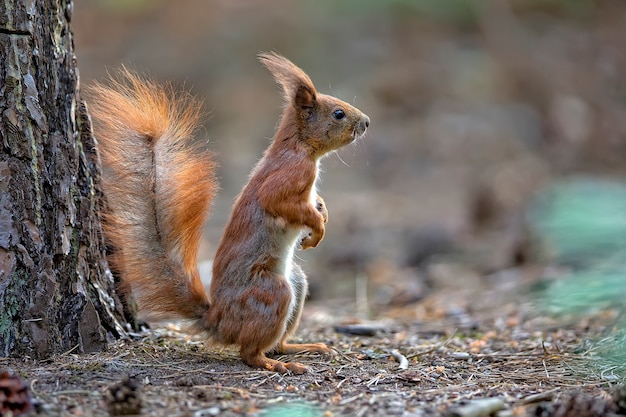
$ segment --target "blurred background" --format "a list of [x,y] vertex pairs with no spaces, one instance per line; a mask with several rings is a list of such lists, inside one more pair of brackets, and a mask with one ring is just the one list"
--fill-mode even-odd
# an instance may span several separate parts
[[282,104],[280,92],[268,72],[256,60],[257,52],[274,50],[286,55],[309,74],[318,90],[349,101],[371,117],[371,126],[365,139],[325,159],[321,191],[331,213],[326,236],[319,248],[297,254],[310,277],[313,299],[354,298],[367,292],[374,308],[408,305],[442,288],[475,290],[504,282],[546,283],[546,297],[575,309],[588,304],[591,286],[596,300],[623,304],[626,237],[626,189],[623,182],[626,166],[626,4],[621,0],[347,0],[341,1],[235,0],[76,0],[72,20],[82,84],[105,78],[107,72],[123,64],[184,88],[203,98],[210,112],[200,136],[218,156],[222,189],[208,223],[201,258],[211,259],[233,200],[273,135]]

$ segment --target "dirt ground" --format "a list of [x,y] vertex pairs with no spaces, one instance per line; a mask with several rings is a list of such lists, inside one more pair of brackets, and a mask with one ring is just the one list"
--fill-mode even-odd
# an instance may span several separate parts
[[[321,189],[331,214],[323,244],[300,259],[311,281],[311,295],[296,339],[306,342],[324,342],[337,350],[334,358],[300,355],[288,357],[310,366],[307,375],[280,375],[244,366],[233,349],[206,346],[181,334],[173,327],[162,327],[111,344],[107,352],[81,355],[71,352],[45,361],[0,358],[0,366],[22,377],[29,388],[35,415],[108,416],[110,407],[129,408],[140,398],[142,416],[487,416],[502,407],[497,416],[578,417],[624,413],[625,403],[611,399],[626,374],[623,302],[587,304],[567,315],[543,301],[543,288],[558,279],[557,262],[527,240],[525,217],[538,189],[572,176],[602,176],[623,182],[626,141],[626,9],[621,1],[417,1],[413,0],[320,2],[199,0],[149,1],[76,0],[72,20],[82,84],[104,79],[106,71],[124,64],[203,97],[211,114],[204,126],[210,149],[217,153],[221,190],[206,228],[201,259],[211,259],[233,200],[271,136],[280,112],[280,95],[269,74],[255,61],[258,51],[278,50],[305,69],[322,92],[335,94],[355,104],[373,119],[365,140],[326,159]],[[551,301],[568,296],[558,291]],[[110,399],[111,386],[120,397]],[[132,381],[118,386],[127,375]],[[502,401],[480,402],[487,397]]]
[[[159,416],[429,416],[458,415],[487,416],[499,409],[497,416],[602,416],[616,410],[610,394],[622,380],[625,364],[611,359],[610,351],[624,344],[624,334],[613,327],[618,317],[616,310],[606,309],[581,317],[548,315],[530,297],[514,296],[510,283],[479,292],[443,290],[432,294],[420,302],[389,309],[374,322],[355,319],[363,308],[351,302],[310,303],[296,338],[303,341],[325,342],[336,350],[336,356],[294,355],[282,359],[299,361],[310,367],[306,375],[284,375],[250,368],[240,362],[236,350],[209,346],[185,337],[172,325],[136,335],[134,339],[113,342],[107,352],[88,355],[65,354],[42,362],[26,359],[0,359],[0,365],[20,375],[29,386],[34,408],[30,415],[107,416],[111,409],[131,411],[139,398],[142,415]],[[485,398],[496,399],[496,408],[478,408],[477,414],[463,414],[463,406],[480,405]],[[133,382],[118,388],[127,375]]]

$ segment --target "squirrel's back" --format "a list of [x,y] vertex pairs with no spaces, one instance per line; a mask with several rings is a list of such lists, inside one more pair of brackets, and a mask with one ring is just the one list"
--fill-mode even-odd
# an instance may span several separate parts
[[162,86],[122,69],[116,78],[111,78],[107,85],[97,84],[90,88],[90,111],[94,119],[94,130],[104,170],[103,183],[107,206],[104,228],[106,238],[113,247],[112,264],[132,290],[141,314],[151,319],[183,318],[198,321],[208,308],[207,296],[198,275],[196,257],[203,224],[207,216],[210,203],[216,192],[215,164],[210,154],[194,145],[191,137],[198,126],[202,115],[200,103],[189,95],[177,94],[170,88]]

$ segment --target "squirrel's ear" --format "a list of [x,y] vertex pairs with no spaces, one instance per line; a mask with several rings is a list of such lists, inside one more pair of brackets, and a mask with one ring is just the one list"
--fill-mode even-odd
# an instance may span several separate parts
[[306,73],[286,58],[275,52],[263,53],[259,55],[259,59],[263,65],[267,67],[274,77],[277,83],[282,86],[284,95],[287,102],[301,108],[312,108],[316,106],[316,91],[312,82]]
[[300,86],[297,90],[295,94],[294,102],[298,107],[305,108],[313,108],[316,106],[316,102],[315,91],[311,91],[308,87],[304,86]]

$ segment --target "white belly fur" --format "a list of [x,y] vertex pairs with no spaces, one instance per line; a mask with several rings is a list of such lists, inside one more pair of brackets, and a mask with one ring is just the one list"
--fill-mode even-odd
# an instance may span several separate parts
[[[307,227],[300,228],[289,230],[285,239],[285,256],[283,257],[284,263],[282,267],[283,275],[288,283],[291,291],[292,296],[290,301],[288,318],[290,317],[295,306],[295,299],[293,285],[291,278],[293,259],[296,247],[301,239],[306,233],[310,233],[310,229]],[[319,177],[319,160],[317,163],[316,175],[309,197],[309,202],[315,207],[317,204],[317,181]]]
[[[292,265],[295,249],[301,239],[305,234],[310,233],[310,229],[307,227],[302,227],[300,228],[292,229],[287,232],[284,243],[285,243],[283,261],[284,263],[280,269],[281,274],[289,280],[291,273]],[[319,161],[317,161],[316,174],[309,196],[309,202],[315,207],[317,204],[317,183],[319,176]]]

